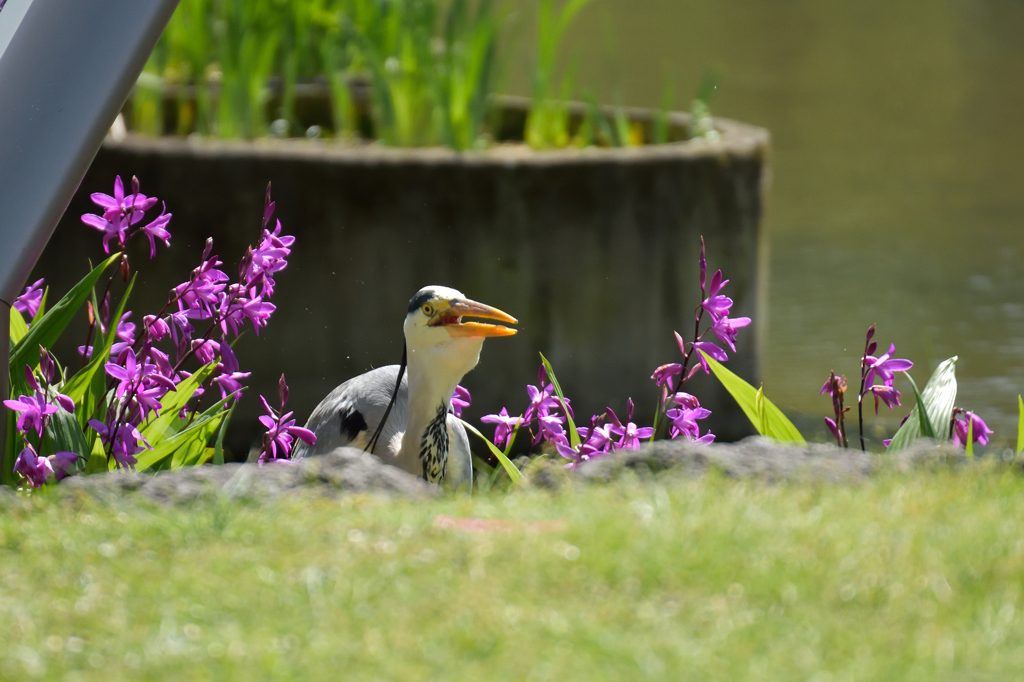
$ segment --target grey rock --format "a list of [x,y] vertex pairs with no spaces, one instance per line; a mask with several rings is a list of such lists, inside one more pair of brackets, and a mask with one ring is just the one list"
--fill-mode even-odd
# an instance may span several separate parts
[[[682,439],[644,444],[638,451],[623,451],[579,465],[572,479],[584,482],[608,482],[628,472],[643,479],[667,471],[684,475],[699,476],[713,468],[731,477],[760,479],[768,481],[805,480],[837,482],[861,480],[873,474],[886,470],[906,471],[913,467],[942,466],[964,463],[963,453],[950,445],[921,440],[900,453],[892,455],[864,453],[853,448],[844,449],[828,444],[788,445],[756,436],[733,443],[702,445]],[[542,466],[527,471],[529,481],[541,487],[556,487],[569,479],[554,465]]]
[[361,450],[343,447],[322,456],[306,458],[290,464],[270,464],[260,467],[255,464],[226,464],[222,466],[191,467],[153,475],[117,472],[101,475],[72,477],[62,482],[58,489],[65,493],[83,492],[102,499],[120,498],[130,495],[138,495],[163,504],[183,504],[203,498],[221,497],[259,501],[275,499],[283,495],[302,492],[330,497],[361,493],[423,498],[436,494],[436,487]]

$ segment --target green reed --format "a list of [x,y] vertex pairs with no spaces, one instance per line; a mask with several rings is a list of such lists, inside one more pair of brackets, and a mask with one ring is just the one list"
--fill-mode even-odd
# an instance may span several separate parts
[[[518,42],[528,36],[510,34],[511,16],[519,6],[508,0],[182,0],[137,84],[130,111],[129,127],[137,132],[241,138],[301,136],[312,119],[331,136],[341,139],[371,138],[392,146],[442,145],[458,150],[484,147],[493,141],[493,109],[487,105]],[[568,101],[574,97],[575,66],[561,67],[563,40],[573,21],[591,0],[540,0],[537,6],[533,68],[533,100],[523,131],[524,142],[537,149],[562,148],[570,145],[627,146],[644,143],[643,130],[630,122],[621,106],[608,114],[592,104],[574,122]],[[309,113],[301,97],[305,83],[327,96],[330,112]],[[660,130],[655,141],[668,140],[667,130]]]

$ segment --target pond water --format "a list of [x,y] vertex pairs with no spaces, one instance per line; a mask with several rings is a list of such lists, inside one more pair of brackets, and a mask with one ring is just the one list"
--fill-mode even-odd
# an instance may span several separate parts
[[[1016,440],[1017,394],[1024,390],[1024,131],[1019,119],[1024,103],[1024,4],[997,0],[784,1],[733,0],[705,3],[671,0],[600,0],[583,11],[567,38],[566,51],[577,58],[577,91],[632,105],[658,106],[666,79],[675,82],[677,107],[686,108],[706,68],[720,73],[713,113],[767,127],[773,135],[772,174],[765,227],[770,239],[770,289],[763,376],[767,394],[809,426],[831,407],[817,392],[830,370],[855,376],[866,328],[876,321],[880,343],[895,342],[899,356],[914,359],[919,386],[941,359],[958,354],[959,405],[977,410],[1003,440]],[[528,81],[511,78],[510,90],[527,93]],[[888,428],[894,428],[899,415],[889,417]]]

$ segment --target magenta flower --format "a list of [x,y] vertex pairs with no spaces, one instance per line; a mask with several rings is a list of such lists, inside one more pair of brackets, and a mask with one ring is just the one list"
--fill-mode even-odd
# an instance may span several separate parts
[[457,385],[453,394],[451,401],[453,412],[456,417],[461,417],[463,409],[471,404],[472,398],[470,392],[464,387],[460,385]]
[[124,246],[129,228],[143,219],[145,212],[154,206],[158,200],[141,194],[138,190],[139,186],[137,178],[132,179],[132,194],[126,196],[119,176],[115,179],[114,196],[98,193],[91,194],[92,201],[105,210],[103,215],[84,214],[81,218],[82,222],[104,233],[102,244],[105,252],[110,253],[109,242],[116,238],[120,246]]
[[571,447],[568,441],[564,439],[555,443],[556,450],[561,457],[570,460],[566,467],[574,469],[580,464],[600,456],[609,454],[612,444],[607,425],[602,426],[603,417],[592,416],[589,427],[582,427],[577,429],[582,441],[576,448]]
[[[728,360],[728,356],[724,350],[715,344],[711,342],[698,341],[693,344],[696,351],[701,351],[709,357],[720,362],[724,362]],[[711,372],[705,358],[701,353],[697,353],[697,359],[707,375]],[[696,365],[691,371],[691,375],[696,369]]]
[[15,299],[12,307],[17,310],[26,318],[26,322],[31,322],[37,313],[42,301],[44,279],[40,279],[27,287],[23,293]]
[[30,429],[35,430],[38,436],[42,437],[46,417],[58,411],[57,407],[48,403],[42,395],[37,392],[30,396],[25,395],[19,396],[17,400],[3,400],[4,404],[10,409],[20,413],[17,422],[17,429],[26,435]]
[[658,367],[654,372],[651,377],[659,387],[667,385],[669,390],[674,390],[674,383],[672,377],[681,374],[682,370],[682,365],[678,363],[670,363]]
[[666,416],[671,420],[670,431],[670,438],[675,438],[683,436],[692,441],[700,443],[709,443],[714,441],[715,436],[709,432],[701,436],[697,421],[706,418],[711,415],[711,411],[700,406],[699,402],[696,397],[686,393],[681,392],[673,396],[673,403],[679,407],[666,410]]
[[865,355],[865,361],[867,369],[865,376],[865,386],[871,386],[875,376],[881,378],[885,386],[892,386],[894,379],[894,371],[906,371],[913,367],[913,363],[906,359],[899,359],[891,357],[895,352],[895,347],[892,343],[888,352],[877,358],[871,355]]
[[105,447],[109,448],[119,468],[128,468],[134,471],[134,466],[137,462],[135,455],[151,447],[136,427],[131,424],[119,424],[116,429],[112,429],[100,421],[94,419],[87,421],[89,425],[99,434]]
[[166,227],[173,215],[166,212],[166,204],[164,204],[160,215],[147,225],[141,228],[143,233],[147,236],[150,244],[150,259],[154,258],[156,253],[155,239],[159,239],[163,241],[168,248],[170,245],[170,234]]
[[880,385],[869,386],[868,390],[874,395],[875,401],[875,412],[877,417],[879,406],[879,401],[885,404],[891,411],[895,407],[901,405],[900,401],[901,393],[892,386]]
[[481,423],[495,424],[495,434],[493,440],[494,444],[499,447],[504,447],[509,436],[518,424],[523,421],[523,417],[519,416],[514,417],[510,417],[505,407],[502,407],[498,414],[486,415],[480,418]]
[[735,341],[739,328],[748,326],[751,322],[750,317],[742,317],[731,319],[727,316],[723,316],[717,319],[711,329],[714,334],[723,342],[727,344],[732,351],[736,353]]
[[607,408],[607,412],[611,419],[610,432],[620,437],[619,442],[615,444],[616,449],[638,450],[641,440],[648,439],[653,435],[653,427],[647,427],[639,428],[633,421],[634,405],[632,399],[627,399],[626,424],[622,423],[611,408]]
[[217,376],[213,379],[213,383],[218,385],[223,399],[230,395],[234,395],[236,399],[241,397],[242,386],[240,381],[248,378],[252,374],[248,372],[240,372],[239,364],[230,344],[225,341],[220,344],[221,360],[217,367]]
[[61,451],[47,457],[39,457],[29,444],[18,456],[13,467],[15,472],[19,474],[34,487],[39,488],[50,480],[59,480],[65,476],[68,469],[77,462],[79,455],[73,452]]
[[[824,420],[828,429],[837,440],[841,445],[842,441],[841,433],[837,424],[832,418],[826,417],[825,416]],[[888,444],[885,445],[888,447]]]
[[969,411],[967,412],[961,412],[954,421],[953,438],[953,444],[961,446],[966,446],[969,429],[971,432],[972,441],[985,446],[989,441],[989,436],[993,433],[979,415]]
[[701,304],[704,310],[712,315],[716,321],[722,317],[727,316],[733,303],[732,299],[718,293],[730,280],[723,280],[722,272],[718,269],[712,277],[710,285],[707,293],[707,297]]
[[284,461],[289,460],[295,437],[310,445],[315,445],[317,439],[313,432],[302,427],[295,426],[295,421],[292,417],[293,412],[283,413],[288,395],[288,391],[284,374],[279,381],[280,412],[272,409],[262,395],[260,401],[266,414],[259,417],[260,422],[268,429],[263,438],[263,446],[257,462],[261,466],[268,461]]

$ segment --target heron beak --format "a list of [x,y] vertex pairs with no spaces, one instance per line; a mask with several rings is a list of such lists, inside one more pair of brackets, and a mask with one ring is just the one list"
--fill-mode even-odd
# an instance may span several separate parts
[[470,300],[455,300],[450,303],[449,308],[439,315],[436,325],[445,327],[452,337],[493,337],[510,336],[516,334],[517,330],[501,325],[476,322],[462,322],[462,316],[496,320],[513,324],[517,322],[515,318],[496,308]]

